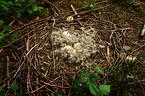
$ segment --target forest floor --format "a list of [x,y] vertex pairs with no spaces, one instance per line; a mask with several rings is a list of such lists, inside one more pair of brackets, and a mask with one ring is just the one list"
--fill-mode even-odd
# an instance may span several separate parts
[[[76,96],[72,92],[72,78],[80,71],[82,67],[79,67],[79,70],[74,69],[75,65],[70,66],[66,64],[60,66],[63,62],[54,62],[54,60],[53,53],[48,50],[41,51],[42,49],[43,43],[46,43],[47,39],[41,41],[41,38],[37,39],[30,39],[36,36],[38,37],[46,35],[46,31],[41,29],[41,27],[46,27],[46,25],[51,26],[47,31],[52,31],[52,29],[56,29],[59,27],[69,27],[73,25],[77,28],[83,27],[84,25],[87,29],[90,25],[96,28],[101,33],[98,33],[101,39],[105,41],[106,46],[111,43],[110,49],[110,61],[107,61],[108,49],[103,49],[101,53],[95,57],[91,57],[93,63],[100,64],[107,73],[106,73],[98,83],[101,85],[102,83],[106,82],[111,85],[111,91],[109,96],[143,96],[145,91],[145,32],[143,36],[141,33],[143,29],[145,22],[145,3],[144,1],[129,3],[121,1],[117,1],[109,0],[111,1],[103,0],[46,0],[42,0],[37,3],[45,8],[40,12],[38,12],[34,15],[30,15],[26,14],[19,18],[19,22],[16,22],[12,24],[14,27],[11,33],[22,34],[22,38],[19,39],[12,43],[2,47],[0,51],[0,60],[4,64],[0,66],[1,71],[0,76],[0,85],[7,90],[6,85],[9,78],[4,74],[6,74],[7,62],[10,62],[10,83],[19,82],[18,85],[22,86],[22,85],[27,87],[22,89],[26,91],[24,92],[20,89],[18,93],[22,92],[23,94],[42,95],[45,93],[49,96],[49,93],[57,94],[59,93],[65,96],[70,96],[68,95]],[[131,55],[137,58],[137,62],[133,65],[132,69],[126,69],[128,67],[124,61],[118,61],[118,54],[120,54],[124,52],[127,56]],[[50,68],[43,70],[35,70],[36,65],[40,63],[42,66],[44,62],[46,67],[47,64]],[[74,16],[74,22],[70,23],[66,23],[66,19],[69,15]],[[49,63],[40,56],[48,54],[44,52],[49,52],[50,55]],[[36,51],[31,53],[31,51],[39,45],[34,46],[38,41],[42,43]],[[113,64],[117,64],[114,67],[114,72],[109,66],[113,66]],[[6,90],[7,94],[11,94],[11,90],[8,91]],[[124,76],[133,76],[128,79]],[[35,33],[42,30],[43,33]],[[34,44],[27,44],[28,42],[32,42]],[[51,45],[47,48],[53,49]],[[43,84],[45,88],[43,89],[39,86],[43,86]],[[49,86],[46,82],[51,82]],[[27,50],[28,45],[31,48]],[[40,29],[36,28],[40,25]],[[31,70],[32,65],[35,66]],[[111,75],[115,73],[117,76]],[[55,69],[53,64],[56,64]],[[120,70],[124,73],[119,73]],[[97,63],[101,61],[103,63]],[[28,63],[34,63],[31,65]],[[118,68],[122,66],[122,69]],[[29,86],[28,82],[31,82]],[[32,79],[32,75],[34,78]],[[34,80],[34,82],[30,81]],[[38,93],[35,91],[39,91]],[[86,17],[88,20],[87,22]],[[28,68],[25,67],[28,66]]]

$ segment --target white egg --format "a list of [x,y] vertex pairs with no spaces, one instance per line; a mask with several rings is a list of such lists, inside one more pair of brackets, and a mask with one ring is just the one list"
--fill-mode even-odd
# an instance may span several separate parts
[[76,43],[75,45],[74,43],[74,48],[78,49],[79,48],[80,49],[81,48],[81,44],[80,43]]
[[71,35],[70,34],[68,31],[64,31],[61,35],[62,35],[62,37],[66,39],[70,38]]
[[68,45],[67,44],[64,48],[65,51],[73,51],[73,47],[72,47]]
[[73,16],[68,16],[66,20],[68,22],[70,22],[74,20]]
[[127,55],[126,61],[129,63],[135,63],[137,60],[137,58],[132,56],[132,55],[128,56]]

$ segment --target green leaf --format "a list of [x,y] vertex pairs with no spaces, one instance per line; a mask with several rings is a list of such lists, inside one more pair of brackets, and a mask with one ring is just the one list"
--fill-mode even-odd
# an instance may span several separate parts
[[40,13],[42,8],[43,10],[43,7],[39,6],[38,9],[38,10]]
[[86,73],[81,71],[79,71],[77,75],[86,75]]
[[8,32],[12,30],[12,26],[4,26],[3,29],[4,27],[5,31],[9,31]]
[[4,33],[2,31],[0,34],[0,39],[3,39],[4,37]]
[[97,72],[104,75],[105,74],[104,71],[100,70],[103,68],[101,66],[97,65],[96,70]]
[[80,86],[77,80],[73,77],[73,87],[75,88],[79,88]]
[[90,4],[90,6],[89,4],[90,8],[95,9],[96,8],[96,4]]
[[16,37],[16,34],[12,34],[11,36],[11,40],[14,41],[15,41]]
[[89,88],[90,92],[94,95],[97,95],[98,96],[98,91],[96,86],[90,82],[89,84]]
[[84,4],[85,2],[84,6],[88,6],[89,5],[85,0]]
[[88,90],[89,88],[89,82],[90,84],[89,80],[88,82],[86,82],[85,86]]
[[12,34],[11,37],[14,38],[16,37],[16,34]]
[[109,93],[110,91],[110,85],[101,85],[99,89],[99,93],[102,95],[105,95]]
[[17,6],[21,7],[22,5],[17,3],[16,6]]
[[103,68],[99,65],[97,65],[97,68],[101,70]]
[[88,77],[84,76],[85,77],[80,77],[78,80],[79,83],[83,83],[87,81],[88,81]]
[[61,94],[57,94],[57,96],[63,96]]
[[5,96],[5,89],[2,89],[0,86],[0,96]]
[[23,36],[24,35],[19,34],[15,36],[17,37],[15,38],[19,38]]
[[8,36],[9,36],[9,33],[6,33],[3,35]]
[[19,88],[15,82],[14,84],[9,87],[14,91],[15,91]]
[[6,11],[10,10],[9,9],[8,7],[4,6],[3,5],[3,9]]
[[0,25],[3,25],[4,23],[4,21],[2,20],[0,20]]
[[33,11],[38,11],[38,7],[35,6],[33,9]]
[[27,9],[27,11],[30,15],[31,14],[34,12],[30,9]]
[[0,36],[0,40],[4,38],[3,36]]
[[94,73],[92,73],[89,75],[90,81],[94,81],[92,82],[99,80],[101,78],[99,76]]
[[21,17],[22,15],[19,11],[17,14],[18,17]]
[[90,66],[94,69],[96,68],[94,65]]
[[7,4],[12,5],[13,5],[13,2],[12,1],[8,1]]
[[21,93],[19,93],[15,96],[23,96],[23,94]]
[[0,63],[1,66],[3,64],[1,63]]
[[85,66],[86,73],[87,72],[91,71],[89,70],[91,69]]
[[34,4],[35,2],[35,0],[29,0],[28,4],[29,3],[30,4]]

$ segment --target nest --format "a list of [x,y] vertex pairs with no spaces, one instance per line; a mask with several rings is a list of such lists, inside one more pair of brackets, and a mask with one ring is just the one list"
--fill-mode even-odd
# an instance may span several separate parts
[[[75,77],[80,70],[84,70],[85,67],[89,67],[91,65],[100,65],[106,73],[102,78],[102,79],[98,81],[98,84],[104,84],[109,81],[107,76],[113,71],[113,67],[118,69],[118,66],[126,68],[126,67],[122,65],[123,63],[119,58],[119,54],[125,51],[122,46],[123,46],[128,42],[125,35],[120,31],[119,26],[110,21],[103,20],[97,17],[95,11],[107,8],[110,4],[109,5],[106,0],[105,2],[101,2],[96,4],[101,4],[102,7],[93,9],[86,7],[77,9],[75,10],[79,13],[73,14],[74,11],[69,12],[64,14],[59,14],[59,16],[55,16],[53,15],[45,19],[33,22],[22,27],[12,31],[11,33],[15,33],[20,34],[20,32],[23,36],[15,41],[7,45],[3,46],[4,51],[2,51],[7,57],[7,61],[11,66],[9,69],[10,76],[8,78],[0,73],[1,76],[3,76],[4,80],[0,81],[0,84],[4,87],[6,86],[5,82],[8,80],[10,84],[9,86],[15,83],[19,86],[21,86],[18,91],[24,94],[51,94],[60,93],[66,95],[70,93],[72,89],[72,81],[73,81],[72,77]],[[56,57],[55,52],[55,47],[51,39],[51,35],[54,30],[58,30],[60,28],[69,28],[74,27],[77,31],[82,27],[89,30],[90,26],[97,30],[97,34],[94,38],[99,45],[103,44],[102,48],[99,49],[99,51],[86,58],[88,62],[84,61],[77,63],[73,62],[72,64],[68,64],[63,58]],[[70,22],[66,22],[66,19],[69,15],[74,17],[74,21]],[[6,94],[10,94],[10,90],[9,87]],[[4,60],[4,57],[1,57],[1,60]],[[125,30],[130,30],[129,28]],[[10,51],[7,49],[11,49]]]

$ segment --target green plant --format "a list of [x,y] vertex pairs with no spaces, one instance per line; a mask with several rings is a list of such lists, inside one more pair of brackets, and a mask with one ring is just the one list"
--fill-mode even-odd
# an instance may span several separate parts
[[139,3],[138,0],[126,0],[127,3],[131,4],[135,4]]
[[5,88],[4,90],[1,86],[0,89],[0,96],[4,96],[5,94]]
[[16,1],[10,0],[1,0],[0,3],[1,6],[0,7],[1,11],[0,12],[7,14],[16,13],[18,17],[21,17],[23,13],[28,12],[29,14],[33,14],[37,11],[42,11],[40,10],[44,8],[40,6],[37,6],[36,1],[37,0],[14,0]]
[[2,20],[0,20],[0,25],[3,25],[4,23],[4,21]]
[[95,3],[93,3],[93,4],[85,2],[84,6],[88,6],[92,9],[98,8],[97,7]]
[[14,84],[9,87],[15,92],[18,88],[19,88],[15,82]]
[[11,37],[11,41],[14,41],[22,36],[21,34],[12,34]]
[[9,36],[9,33],[7,33],[1,32],[0,35],[0,48],[5,45],[13,41],[14,41],[22,36],[21,34],[12,34],[10,38],[10,39],[5,41],[4,39],[7,39],[4,37]]
[[[14,93],[17,89],[18,90],[19,87],[18,87],[16,83],[15,83],[9,87],[13,90]],[[4,88],[0,87],[0,96],[5,96],[6,90]],[[23,96],[21,95],[23,94],[20,93],[16,94],[16,96]]]
[[45,8],[42,13],[43,16],[47,16],[48,18],[49,14],[49,9],[47,8]]
[[[110,91],[110,85],[105,85],[103,84],[99,86],[97,84],[97,80],[100,80],[100,76],[96,75],[95,71],[96,72],[97,72],[103,75],[104,75],[104,71],[100,70],[102,69],[102,67],[98,65],[96,66],[92,66],[88,68],[86,66],[85,69],[86,72],[80,71],[78,72],[77,76],[73,78],[73,84],[74,92],[79,94],[77,95],[80,96],[89,96],[87,95],[93,94],[95,96],[102,96],[108,94]],[[92,71],[93,71],[94,69],[94,72],[89,72]]]
[[0,42],[2,38],[3,40],[4,37],[9,35],[9,33],[5,33],[1,32],[0,35]]
[[[11,42],[11,41],[15,41],[15,39],[19,38],[23,35],[17,34],[19,35],[13,34],[11,35],[10,40],[6,40],[7,38],[5,37],[9,36],[9,33],[8,32],[12,31],[12,26],[9,26],[6,24],[10,22],[8,20],[9,16],[13,15],[11,16],[15,17],[17,16],[18,18],[22,16],[24,14],[22,13],[27,13],[32,15],[36,13],[35,12],[39,11],[40,12],[43,7],[39,6],[36,4],[37,0],[0,0],[0,11],[1,15],[0,13],[1,18],[0,19],[1,19],[0,22],[0,31],[4,30],[6,32],[0,32],[0,48],[4,45],[5,45]],[[5,21],[7,20],[7,22],[3,22]]]

